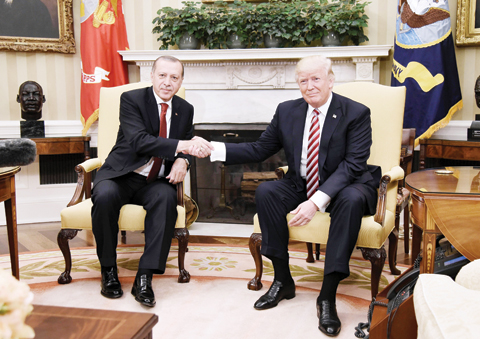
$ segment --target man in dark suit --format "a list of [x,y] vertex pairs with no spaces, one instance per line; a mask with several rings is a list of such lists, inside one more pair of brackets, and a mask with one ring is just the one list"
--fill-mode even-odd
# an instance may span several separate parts
[[[256,142],[235,144],[212,143],[215,148],[210,157],[211,161],[225,161],[225,165],[263,161],[283,148],[285,152],[289,170],[283,179],[263,183],[257,188],[255,198],[262,235],[261,253],[272,260],[275,276],[269,291],[255,302],[254,307],[260,310],[274,307],[283,299],[292,299],[295,295],[295,285],[289,269],[288,243],[289,239],[288,227],[295,227],[307,224],[317,211],[330,212],[331,222],[327,246],[323,284],[317,302],[320,330],[330,336],[337,336],[342,326],[336,311],[336,290],[341,280],[349,276],[349,260],[357,239],[363,214],[374,214],[380,173],[379,168],[367,166],[372,141],[371,130],[370,109],[345,97],[332,93],[334,78],[330,60],[321,56],[303,58],[297,65],[295,75],[303,98],[284,102],[279,105],[271,122]],[[287,225],[286,216],[289,212],[296,215]],[[190,149],[191,154],[196,154],[196,149]]]
[[152,274],[164,274],[177,216],[176,184],[183,181],[190,163],[190,156],[185,154],[191,146],[201,150],[196,154],[202,158],[210,154],[211,144],[202,139],[192,140],[194,107],[175,95],[180,88],[183,80],[183,64],[177,59],[166,55],[157,59],[154,63],[151,74],[153,86],[122,93],[120,104],[120,124],[116,143],[95,178],[92,196],[92,228],[97,246],[97,253],[101,266],[102,279],[101,286],[101,294],[108,298],[120,298],[123,294],[117,273],[116,258],[116,250],[118,238],[118,220],[121,207],[128,203],[142,205],[146,211],[145,224],[145,243],[144,252],[140,259],[138,271],[132,289],[132,293],[137,301],[146,306],[152,307],[156,304],[152,286]]

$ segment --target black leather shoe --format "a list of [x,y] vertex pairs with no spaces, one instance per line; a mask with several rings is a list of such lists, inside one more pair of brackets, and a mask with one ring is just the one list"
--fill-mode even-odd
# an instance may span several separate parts
[[131,293],[135,298],[135,300],[143,305],[150,307],[154,307],[156,303],[154,293],[152,287],[152,277],[149,277],[146,273],[136,277],[133,285]]
[[111,267],[107,268],[102,268],[101,292],[101,294],[105,297],[113,299],[120,298],[123,294],[122,288],[118,278],[117,269],[116,267]]
[[324,300],[317,304],[317,315],[319,319],[319,327],[320,331],[328,336],[332,337],[336,336],[340,333],[341,327],[341,323],[338,317],[335,303],[327,300]]
[[295,297],[295,285],[294,283],[284,286],[282,282],[274,280],[272,284],[266,294],[265,294],[256,301],[253,307],[258,310],[262,310],[272,308],[276,306],[281,300],[286,299],[291,299]]

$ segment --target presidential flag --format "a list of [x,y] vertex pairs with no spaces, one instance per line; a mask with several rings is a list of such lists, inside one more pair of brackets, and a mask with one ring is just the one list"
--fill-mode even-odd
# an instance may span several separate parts
[[405,107],[404,128],[416,128],[416,136],[415,145],[419,144],[419,139],[430,138],[434,132],[447,125],[456,111],[460,110],[463,106],[452,34],[448,0],[398,0],[395,42],[393,59],[391,86],[407,86]]
[[81,119],[83,126],[82,134],[85,135],[92,124],[98,119],[99,93],[101,87],[113,87],[128,83],[128,73],[127,66],[118,51],[128,49],[128,44],[122,4],[121,0],[82,0],[80,9],[81,17],[81,43],[80,41],[82,74],[81,93]]

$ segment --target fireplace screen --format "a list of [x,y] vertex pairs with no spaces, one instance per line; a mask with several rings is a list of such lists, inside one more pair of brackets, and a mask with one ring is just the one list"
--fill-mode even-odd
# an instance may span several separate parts
[[[276,180],[275,169],[286,164],[284,152],[282,150],[262,163],[254,163],[238,165],[225,166],[220,162],[210,162],[209,157],[202,159],[194,158],[191,170],[191,186],[192,197],[197,203],[199,207],[199,216],[197,221],[205,222],[253,224],[253,217],[256,212],[254,195],[256,187],[262,182],[268,180]],[[266,128],[268,124],[196,124],[194,134],[207,140],[231,143],[251,142],[256,140]]]

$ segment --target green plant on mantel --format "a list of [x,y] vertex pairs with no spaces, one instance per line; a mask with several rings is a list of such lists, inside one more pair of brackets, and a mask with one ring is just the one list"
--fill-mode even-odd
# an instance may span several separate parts
[[226,48],[227,41],[229,33],[231,30],[230,24],[227,19],[229,12],[226,2],[220,1],[216,1],[213,6],[208,6],[204,4],[200,7],[206,12],[209,17],[209,22],[207,26],[207,33],[203,42],[206,48],[211,49]]
[[251,45],[256,43],[258,33],[255,25],[251,24],[254,19],[255,9],[255,5],[241,0],[234,0],[233,4],[229,4],[229,10],[225,17],[226,26],[228,31],[227,39],[234,35],[236,35],[245,46],[256,47]]
[[329,31],[336,32],[345,43],[347,39],[351,40],[353,44],[358,45],[363,42],[368,41],[368,37],[365,35],[364,30],[368,25],[368,17],[365,13],[365,7],[371,2],[361,2],[354,0],[339,0],[331,2],[327,0],[319,0],[312,3],[307,10],[307,32],[305,36],[305,42],[308,44],[320,38]]
[[271,0],[267,2],[259,3],[256,7],[256,19],[258,22],[259,31],[265,36],[269,35],[272,37],[281,38],[283,46],[294,46],[304,41],[305,11],[307,2],[298,0],[287,1],[285,0]]
[[198,3],[191,1],[182,1],[183,7],[179,9],[175,9],[170,7],[163,7],[157,11],[158,16],[154,18],[153,23],[155,25],[152,32],[160,34],[160,37],[156,40],[162,42],[161,49],[168,49],[168,46],[173,46],[177,45],[184,34],[190,35],[203,42],[208,34],[207,30],[210,26],[210,18],[204,6],[198,6]]
[[157,11],[158,16],[153,19],[154,27],[152,33],[161,35],[156,39],[162,43],[159,49],[166,49],[170,46],[176,46],[183,35],[187,33],[194,36],[201,41],[205,48],[226,48],[229,37],[234,33],[250,48],[258,47],[266,34],[283,39],[283,46],[314,45],[329,31],[335,31],[340,35],[345,45],[349,40],[356,45],[369,40],[363,31],[367,24],[368,17],[365,13],[365,7],[370,3],[357,0],[272,0],[255,4],[242,0],[235,0],[232,4],[220,0],[210,4],[202,4],[198,2],[186,1],[181,9],[174,9],[170,7],[164,7]]

